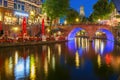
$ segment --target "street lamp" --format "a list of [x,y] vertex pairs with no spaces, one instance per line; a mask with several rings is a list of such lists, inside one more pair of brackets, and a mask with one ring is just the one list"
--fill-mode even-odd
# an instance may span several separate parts
[[64,22],[65,26],[67,23],[66,19]]
[[17,33],[18,29],[16,26],[14,29],[13,27],[14,31],[16,31]]
[[30,15],[33,16],[34,16],[34,11],[30,11]]
[[98,23],[100,24],[101,19],[98,19]]
[[100,23],[101,19],[98,19],[98,20],[99,30],[100,28]]
[[79,22],[79,18],[75,18],[77,19],[74,21]]
[[47,30],[48,34],[50,31],[50,29],[48,27]]
[[36,12],[32,10],[31,9],[30,14],[31,23],[34,23],[35,13]]

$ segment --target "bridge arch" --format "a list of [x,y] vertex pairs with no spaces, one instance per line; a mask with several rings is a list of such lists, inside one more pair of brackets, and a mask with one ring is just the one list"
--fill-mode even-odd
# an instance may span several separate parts
[[78,27],[76,28],[74,28],[68,35],[68,40],[73,40],[78,32],[82,30],[83,30],[87,31],[85,29]]
[[103,28],[99,29],[96,31],[104,32],[106,35],[107,40],[114,41],[114,36],[111,31],[110,31],[106,29],[101,29]]
[[93,29],[93,27],[90,31],[89,29],[87,30],[81,27],[75,27],[77,28],[73,28],[68,34],[68,37],[67,35],[68,40],[73,40],[78,32],[82,30],[85,30],[88,34],[88,35],[91,39],[95,34],[97,31],[102,32],[104,32],[106,34],[107,40],[114,41],[114,36],[111,31],[103,28],[98,29],[100,28],[96,28],[96,30]]

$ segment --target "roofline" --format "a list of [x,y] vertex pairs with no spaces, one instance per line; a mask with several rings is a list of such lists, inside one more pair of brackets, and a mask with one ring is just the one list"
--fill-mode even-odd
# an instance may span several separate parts
[[39,5],[29,1],[25,0],[19,0],[19,1],[30,4],[36,7],[41,7],[42,4],[39,4]]

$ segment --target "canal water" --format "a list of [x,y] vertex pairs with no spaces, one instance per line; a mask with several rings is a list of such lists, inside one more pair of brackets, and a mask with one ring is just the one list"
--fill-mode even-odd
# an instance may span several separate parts
[[104,40],[96,39],[92,42],[88,42],[90,41],[86,38],[77,38],[73,41],[65,42],[61,43],[45,45],[33,46],[10,47],[6,48],[0,48],[0,80],[120,80],[120,47],[116,45],[114,45],[114,42]]

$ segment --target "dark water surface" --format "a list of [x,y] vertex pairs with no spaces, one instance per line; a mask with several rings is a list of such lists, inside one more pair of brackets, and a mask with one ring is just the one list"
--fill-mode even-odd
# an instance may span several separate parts
[[0,48],[0,80],[120,80],[120,47],[113,44],[115,43],[98,39],[97,39],[92,42],[89,42],[87,39],[79,38],[74,41],[70,41],[65,43],[53,44],[49,45],[31,46],[20,47],[16,47]]

